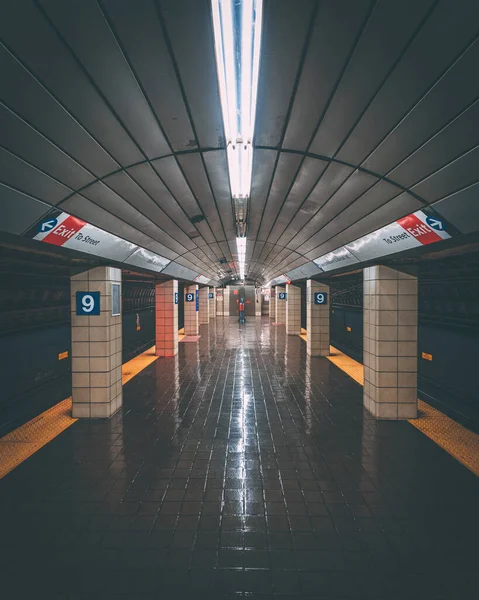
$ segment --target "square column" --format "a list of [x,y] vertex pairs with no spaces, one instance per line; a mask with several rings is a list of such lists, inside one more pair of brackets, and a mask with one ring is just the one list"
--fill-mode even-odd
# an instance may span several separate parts
[[287,296],[286,307],[286,333],[289,335],[299,335],[301,332],[301,288],[288,283],[286,287]]
[[216,288],[216,296],[215,300],[216,304],[216,314],[219,318],[220,316],[224,316],[224,294],[225,290],[221,288]]
[[210,320],[215,318],[216,316],[216,288],[212,287],[208,287],[209,295],[208,301],[209,305],[209,318]]
[[230,316],[230,287],[226,286],[223,291],[223,316]]
[[166,357],[175,356],[178,352],[178,283],[175,279],[162,283],[156,283],[155,288],[156,348],[156,355]]
[[415,276],[406,274],[385,266],[373,266],[363,270],[364,317],[364,407],[377,418],[396,420],[417,418],[417,314],[418,282]]
[[255,316],[261,316],[262,312],[262,303],[263,297],[261,293],[261,289],[257,288],[255,291]]
[[209,287],[203,287],[199,289],[199,324],[209,324]]
[[[184,291],[185,295],[184,306],[184,329],[185,335],[198,335],[199,331],[199,315],[197,307],[199,302],[198,295],[198,285],[185,286]],[[188,301],[189,294],[193,294],[193,301]]]
[[286,290],[285,286],[275,286],[276,293],[275,312],[275,322],[278,324],[286,324],[286,299],[280,299],[280,294],[285,294]]
[[73,403],[72,416],[76,418],[109,418],[122,406],[122,327],[121,304],[121,270],[116,268],[101,266],[71,277],[71,315],[72,337],[72,399]]
[[[328,356],[330,353],[330,311],[329,307],[330,295],[330,291],[329,286],[312,280],[308,280],[306,291],[307,327],[307,354],[311,356]],[[325,300],[325,302],[318,304],[317,299]],[[323,296],[316,296],[319,294],[323,294]]]
[[276,295],[275,297],[276,292],[275,287],[271,287],[270,290],[269,312],[269,317],[273,319],[277,318],[276,317]]

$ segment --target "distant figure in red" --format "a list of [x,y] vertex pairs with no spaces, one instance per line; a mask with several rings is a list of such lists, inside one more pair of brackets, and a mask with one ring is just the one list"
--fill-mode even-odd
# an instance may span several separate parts
[[243,324],[245,323],[245,315],[244,300],[245,299],[241,298],[239,304],[239,309],[240,323]]

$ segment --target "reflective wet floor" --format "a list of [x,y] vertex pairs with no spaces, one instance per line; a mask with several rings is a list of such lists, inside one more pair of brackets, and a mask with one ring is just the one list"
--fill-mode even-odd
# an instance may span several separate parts
[[286,336],[284,326],[270,325],[269,318],[255,318],[240,327],[235,318],[219,318],[202,328],[199,343],[182,343],[177,358],[159,359],[124,386],[124,410],[107,422],[78,422],[0,482],[0,570],[0,596],[7,598],[98,599],[237,598],[280,599],[457,599],[477,597],[477,556],[479,485],[476,477],[407,422],[377,422],[362,409],[362,387],[326,359],[306,357],[306,344],[297,336]]

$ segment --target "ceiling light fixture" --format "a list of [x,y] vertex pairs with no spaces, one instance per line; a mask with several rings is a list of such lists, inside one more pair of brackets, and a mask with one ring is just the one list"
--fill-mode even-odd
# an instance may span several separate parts
[[221,103],[224,125],[231,192],[233,198],[250,198],[253,155],[253,138],[258,84],[262,13],[262,0],[211,0],[212,8],[216,59]]
[[236,239],[237,247],[238,259],[239,275],[241,280],[245,280],[245,272],[246,250],[246,237],[237,237]]

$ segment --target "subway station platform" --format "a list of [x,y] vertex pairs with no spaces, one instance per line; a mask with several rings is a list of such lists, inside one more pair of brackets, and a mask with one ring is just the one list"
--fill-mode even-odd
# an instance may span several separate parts
[[477,552],[479,485],[477,477],[407,421],[377,421],[363,407],[363,388],[325,357],[308,358],[304,341],[264,317],[251,318],[243,327],[232,317],[216,319],[200,327],[201,338],[195,343],[181,344],[175,358],[158,358],[125,384],[123,408],[109,420],[77,421],[0,481],[1,597],[78,600],[197,598],[328,599],[473,599],[477,572]]

